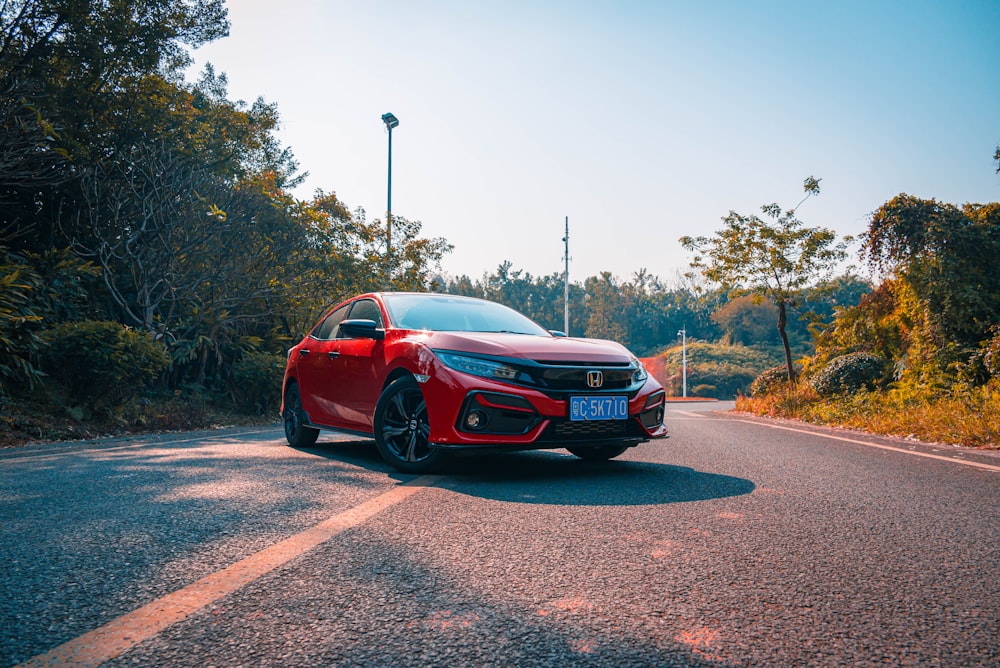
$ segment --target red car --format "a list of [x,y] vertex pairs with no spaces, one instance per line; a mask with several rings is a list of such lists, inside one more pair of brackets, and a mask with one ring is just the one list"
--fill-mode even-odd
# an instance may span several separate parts
[[405,472],[424,472],[436,468],[451,452],[481,450],[515,450],[565,448],[581,458],[603,460],[618,456],[631,446],[668,435],[663,420],[666,393],[632,353],[618,343],[604,340],[573,338],[553,333],[506,306],[484,300],[434,293],[373,293],[352,298],[330,311],[299,344],[290,349],[283,385],[282,413],[287,441],[294,447],[307,447],[316,441],[320,428],[372,436],[384,461]]

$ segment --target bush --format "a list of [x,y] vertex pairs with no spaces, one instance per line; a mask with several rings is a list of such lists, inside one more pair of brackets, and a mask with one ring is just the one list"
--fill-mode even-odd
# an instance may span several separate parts
[[873,389],[877,386],[884,376],[887,364],[885,359],[879,356],[868,353],[859,352],[840,356],[833,359],[813,377],[810,382],[817,393],[822,396],[830,396],[834,394],[848,394],[856,392],[862,389]]
[[700,384],[693,387],[691,391],[691,396],[701,398],[712,398],[716,396],[717,392],[716,386],[707,384]]
[[37,273],[17,263],[0,246],[0,396],[13,394],[24,388],[31,391],[41,379],[41,375],[31,361],[39,344],[37,336],[41,318],[33,308],[32,301],[33,291],[39,281]]
[[981,344],[983,355],[983,362],[987,371],[992,378],[1000,378],[1000,326],[996,326],[991,331],[992,336]]
[[231,395],[240,411],[262,415],[269,413],[277,413],[280,405],[282,381],[286,364],[284,357],[270,353],[260,352],[246,352],[233,367],[231,379]]
[[41,366],[59,388],[66,393],[68,402],[83,409],[84,413],[100,410],[106,411],[125,404],[143,390],[169,366],[170,359],[163,345],[154,341],[145,333],[135,331],[115,322],[97,321],[83,321],[63,324],[43,332],[44,347],[41,354]]
[[761,397],[772,393],[788,384],[788,374],[786,365],[779,365],[767,369],[758,375],[756,379],[750,384],[750,396],[755,397]]

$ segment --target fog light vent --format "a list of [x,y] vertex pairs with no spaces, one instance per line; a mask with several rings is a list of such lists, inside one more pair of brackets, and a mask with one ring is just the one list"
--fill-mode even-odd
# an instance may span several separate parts
[[466,415],[465,422],[465,427],[471,431],[480,431],[486,428],[489,421],[488,416],[485,411],[479,410],[472,410]]

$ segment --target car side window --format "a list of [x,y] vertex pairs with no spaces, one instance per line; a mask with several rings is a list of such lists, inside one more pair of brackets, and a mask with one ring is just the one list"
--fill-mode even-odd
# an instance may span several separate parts
[[338,326],[345,318],[348,312],[348,304],[337,309],[331,313],[315,328],[311,334],[313,338],[321,340],[328,340],[336,338]]
[[354,303],[350,311],[349,319],[366,319],[374,321],[378,327],[382,327],[383,323],[380,309],[374,300],[364,299]]

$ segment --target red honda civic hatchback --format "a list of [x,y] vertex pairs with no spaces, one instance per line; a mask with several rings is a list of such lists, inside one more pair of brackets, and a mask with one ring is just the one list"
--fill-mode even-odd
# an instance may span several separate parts
[[379,452],[388,464],[405,472],[424,472],[436,469],[451,452],[564,448],[584,459],[607,460],[647,440],[666,437],[664,389],[626,348],[612,341],[566,337],[546,330],[513,309],[490,301],[436,293],[370,293],[353,298],[332,309],[299,344],[290,349],[283,385],[282,413],[287,441],[294,447],[312,446],[322,428],[374,437]]

